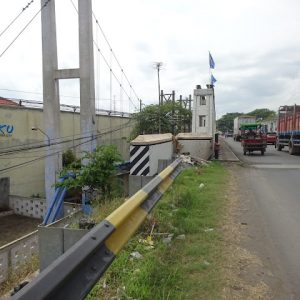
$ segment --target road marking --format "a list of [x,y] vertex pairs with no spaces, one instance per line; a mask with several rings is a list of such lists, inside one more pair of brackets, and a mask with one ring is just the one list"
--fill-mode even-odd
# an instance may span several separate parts
[[282,165],[278,164],[259,164],[257,165],[251,165],[252,167],[260,169],[300,169],[300,165],[283,164]]

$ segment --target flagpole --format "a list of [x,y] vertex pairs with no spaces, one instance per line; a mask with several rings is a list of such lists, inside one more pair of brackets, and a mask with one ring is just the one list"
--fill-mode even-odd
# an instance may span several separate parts
[[209,77],[208,84],[210,84],[211,80],[211,74],[210,61],[210,51],[208,51],[209,56],[208,54],[209,60],[209,65],[208,63],[209,69]]

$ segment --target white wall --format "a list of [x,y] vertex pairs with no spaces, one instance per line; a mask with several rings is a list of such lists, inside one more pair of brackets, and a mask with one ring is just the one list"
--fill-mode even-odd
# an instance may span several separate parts
[[172,141],[168,141],[170,142],[160,143],[162,144],[148,145],[150,146],[149,150],[150,154],[150,171],[149,176],[151,176],[157,174],[158,170],[158,160],[163,159],[169,160],[172,158],[173,152],[173,145]]

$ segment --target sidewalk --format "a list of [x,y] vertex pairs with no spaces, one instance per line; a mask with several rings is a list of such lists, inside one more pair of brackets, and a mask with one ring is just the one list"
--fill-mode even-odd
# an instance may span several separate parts
[[236,162],[240,161],[239,160],[238,158],[233,152],[228,145],[223,137],[219,137],[220,148],[219,157],[219,161]]

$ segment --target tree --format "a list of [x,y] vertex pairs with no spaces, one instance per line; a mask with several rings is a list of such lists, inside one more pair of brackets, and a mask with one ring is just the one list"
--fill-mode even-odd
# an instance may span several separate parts
[[63,167],[68,167],[73,164],[73,168],[74,166],[75,161],[80,169],[80,163],[81,165],[80,159],[77,159],[75,153],[70,149],[67,150],[67,151],[62,154],[62,163]]
[[161,129],[160,133],[172,133],[176,134],[179,132],[183,132],[188,127],[191,122],[192,112],[185,108],[181,106],[179,102],[175,102],[173,107],[172,101],[167,101],[160,106],[158,105],[149,105],[144,108],[141,112],[135,114],[134,117],[135,123],[136,125],[131,134],[131,139],[135,138],[138,134],[152,134],[159,133],[159,125]]
[[227,114],[222,116],[221,118],[217,120],[217,129],[220,131],[224,132],[233,131],[233,120],[237,117],[243,115],[243,113],[240,113],[236,112],[234,113],[227,113]]
[[266,120],[271,119],[275,117],[276,117],[276,112],[272,110],[270,110],[266,108],[261,108],[263,109],[256,109],[246,114],[249,115],[254,116],[258,119]]
[[91,193],[95,191],[100,191],[104,197],[110,197],[111,195],[113,183],[113,178],[116,173],[116,163],[122,161],[121,156],[117,149],[115,145],[103,145],[98,147],[94,152],[84,152],[82,160],[87,162],[87,164],[82,164],[78,170],[78,164],[75,162],[70,165],[65,167],[62,172],[62,175],[71,174],[75,176],[68,177],[65,181],[61,183],[57,183],[56,187],[57,186],[65,187],[68,189],[80,189],[84,188],[87,189],[87,192]]
[[256,117],[257,121],[259,119],[264,120],[268,120],[273,118],[276,117],[276,112],[268,109],[267,108],[264,108],[260,109],[256,109],[250,112],[245,114],[236,112],[232,113],[228,113],[224,115],[219,119],[217,121],[217,129],[223,132],[232,131],[233,129],[233,120],[237,117],[243,115],[247,115]]

